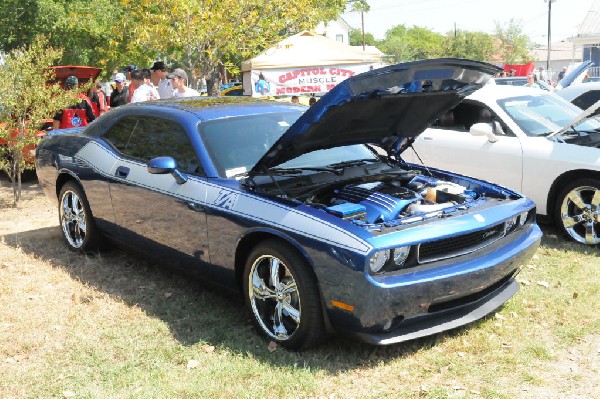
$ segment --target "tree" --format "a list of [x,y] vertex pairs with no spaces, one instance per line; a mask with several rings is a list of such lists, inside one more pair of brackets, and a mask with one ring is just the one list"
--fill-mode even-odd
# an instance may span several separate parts
[[15,48],[4,57],[5,64],[0,67],[0,104],[1,108],[0,117],[0,139],[7,144],[0,146],[0,169],[8,174],[12,182],[14,205],[17,205],[21,197],[21,175],[24,170],[33,168],[33,164],[27,161],[25,151],[39,140],[34,136],[42,125],[43,121],[53,114],[56,110],[63,109],[79,101],[72,93],[66,91],[57,84],[51,85],[46,83],[54,79],[54,72],[48,68],[61,56],[62,50],[50,47],[45,37],[39,37],[28,47]]
[[496,22],[496,36],[500,43],[499,53],[506,64],[524,63],[531,60],[530,50],[533,46],[528,36],[524,34],[521,22],[511,19],[507,25],[503,26]]
[[473,32],[460,30],[455,33],[447,35],[445,42],[446,53],[443,56],[472,59],[482,61],[491,61],[497,50],[494,44],[496,40],[493,36],[483,32]]
[[13,49],[31,45],[37,35],[45,35],[50,46],[64,49],[61,56],[55,63],[66,65],[89,65],[104,68],[107,73],[112,73],[113,68],[119,63],[131,63],[137,60],[123,60],[125,56],[146,60],[148,56],[146,52],[124,54],[122,44],[130,39],[130,30],[119,1],[111,0],[96,0],[92,2],[85,0],[3,0],[0,4],[0,51],[9,51]]
[[429,58],[439,57],[443,52],[444,36],[425,28],[415,26],[408,28],[404,25],[397,25],[386,32],[385,38],[380,44],[380,49],[386,54],[391,57],[391,62],[403,62]]
[[[355,46],[362,46],[363,42],[361,29],[350,29],[349,39],[350,45]],[[365,37],[365,45],[376,46],[378,42],[371,33],[365,32],[364,39]]]
[[218,92],[223,63],[236,57],[249,58],[279,41],[283,37],[314,27],[320,21],[335,19],[343,9],[345,0],[270,0],[267,5],[263,0],[173,0],[169,2],[159,2],[148,0],[122,0],[126,16],[133,31],[133,38],[126,44],[128,51],[134,47],[156,51],[160,57],[178,60],[194,76],[199,77],[206,76],[209,86],[209,93],[214,94]]

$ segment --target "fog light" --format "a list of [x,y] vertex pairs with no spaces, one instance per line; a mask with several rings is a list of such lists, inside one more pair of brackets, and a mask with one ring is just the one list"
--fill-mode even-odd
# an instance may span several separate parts
[[390,256],[390,251],[386,249],[386,250],[379,251],[373,254],[373,255],[370,260],[370,268],[371,272],[376,273],[380,272],[383,267],[389,258]]

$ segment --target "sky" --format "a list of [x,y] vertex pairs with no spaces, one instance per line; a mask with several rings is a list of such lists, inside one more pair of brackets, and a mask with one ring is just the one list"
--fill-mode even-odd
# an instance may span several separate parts
[[[383,39],[387,30],[397,25],[415,26],[424,27],[443,34],[457,29],[495,33],[496,22],[507,27],[511,18],[522,23],[523,33],[529,36],[534,43],[547,44],[548,38],[548,3],[544,0],[367,0],[372,10],[364,14],[365,32],[373,34],[376,39]],[[595,0],[553,0],[551,11],[551,41],[554,43],[576,35],[579,27]],[[361,29],[361,13],[346,13],[341,16],[354,28]]]

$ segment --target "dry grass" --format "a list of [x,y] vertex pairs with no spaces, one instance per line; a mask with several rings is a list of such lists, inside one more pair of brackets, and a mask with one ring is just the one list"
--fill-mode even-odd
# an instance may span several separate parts
[[5,179],[0,181],[0,398],[78,397],[103,398],[209,397],[340,398],[600,398],[600,250],[568,243],[548,230],[541,249],[521,275],[522,289],[497,315],[452,333],[391,347],[372,347],[339,337],[314,350],[303,353],[269,350],[266,343],[255,334],[239,300],[115,249],[99,256],[85,257],[67,251],[60,234],[55,206],[43,197],[35,181],[25,183],[23,201],[18,209],[9,207],[11,192]]

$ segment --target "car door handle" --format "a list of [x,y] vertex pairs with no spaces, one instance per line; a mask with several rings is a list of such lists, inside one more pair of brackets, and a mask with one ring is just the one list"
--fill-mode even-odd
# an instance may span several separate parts
[[425,136],[423,136],[423,140],[429,141],[433,141],[433,137]]
[[116,170],[115,176],[122,178],[126,178],[128,175],[130,171],[131,170],[127,167],[123,166],[119,166]]

